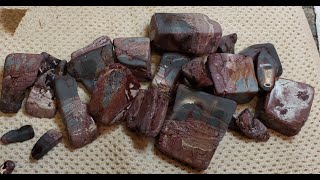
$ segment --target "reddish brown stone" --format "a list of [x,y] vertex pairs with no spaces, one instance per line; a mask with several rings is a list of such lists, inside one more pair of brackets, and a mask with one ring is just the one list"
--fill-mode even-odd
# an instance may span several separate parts
[[42,52],[41,54],[44,58],[41,64],[41,67],[39,69],[39,73],[40,75],[46,72],[51,69],[55,69],[57,66],[61,61],[61,60],[56,58],[49,54],[45,52]]
[[234,54],[235,44],[237,41],[237,34],[235,33],[233,33],[222,37],[219,45],[217,49],[217,52],[220,53],[229,53]]
[[124,65],[130,69],[133,75],[137,77],[137,79],[138,79],[142,81],[147,81],[151,80],[151,56],[150,39],[146,37],[128,37],[126,38],[116,38],[113,40],[115,52],[118,62]]
[[131,101],[135,96],[140,86],[139,82],[132,74],[130,70],[123,65],[116,63],[110,65],[102,71],[97,81],[96,86],[92,94],[91,99],[89,103],[89,112],[91,113],[95,120],[107,125],[124,119],[126,113]]
[[13,161],[9,160],[5,161],[0,167],[0,174],[11,174],[15,167],[15,163]]
[[167,51],[173,51],[193,54],[200,55],[208,54],[216,52],[216,51],[221,39],[222,31],[221,27],[219,23],[210,19],[206,15],[199,13],[156,13],[151,17],[150,28],[150,32],[149,36],[152,43],[154,45],[160,49]]
[[208,57],[208,63],[212,78],[214,86],[215,93],[220,96],[233,100],[240,104],[247,103],[251,101],[255,97],[259,90],[257,81],[255,75],[253,63],[251,58],[242,55],[223,53],[216,53]]
[[67,62],[66,60],[62,60],[62,62],[61,60],[57,66],[56,65],[55,72],[56,76],[63,76],[67,74]]
[[169,99],[165,96],[158,90],[154,88],[150,88],[152,89],[144,90],[140,89],[138,93],[134,99],[128,111],[127,118],[127,126],[131,129],[148,136],[154,137],[158,135],[165,119],[169,101]]
[[274,87],[267,95],[264,101],[264,105],[262,110],[259,115],[261,121],[268,127],[288,136],[293,136],[299,133],[301,129],[307,120],[310,112],[313,100],[314,94],[314,88],[307,84],[286,79],[280,77],[276,82]]
[[38,74],[39,69],[43,60],[43,56],[39,54],[30,54],[14,53],[16,54],[11,54],[7,56],[5,60],[3,77],[2,84],[2,90],[0,102],[0,110],[4,113],[14,113],[18,112],[21,107],[22,102],[25,96],[25,92],[28,87],[32,86],[36,79]]

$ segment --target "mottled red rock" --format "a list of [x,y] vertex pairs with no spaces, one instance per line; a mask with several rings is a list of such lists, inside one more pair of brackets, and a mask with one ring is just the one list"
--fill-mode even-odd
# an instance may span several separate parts
[[182,66],[182,72],[184,76],[188,81],[192,87],[196,88],[200,88],[210,86],[214,85],[211,79],[210,74],[207,69],[204,60],[205,62],[204,58],[200,57],[199,57],[192,60],[186,64]]
[[15,163],[13,161],[9,160],[5,161],[0,167],[0,174],[11,174],[15,167]]
[[219,23],[213,20],[209,19],[209,17],[203,14],[199,13],[156,13],[151,17],[150,28],[150,32],[149,36],[152,43],[154,45],[160,49],[167,51],[173,51],[193,54],[200,55],[208,54],[216,52],[216,51],[221,39],[222,31],[221,27]]
[[43,60],[43,56],[39,54],[30,54],[14,53],[16,54],[11,54],[7,56],[5,60],[3,77],[2,84],[2,90],[0,102],[0,110],[4,113],[14,113],[18,112],[21,107],[22,102],[25,96],[25,92],[27,88],[33,85],[37,77],[39,69]]
[[192,90],[181,84],[178,88],[175,103],[172,111],[165,122],[160,133],[156,146],[160,151],[168,155],[188,164],[192,167],[201,170],[203,170],[207,168],[212,158],[219,143],[224,136],[237,105],[234,101],[212,95],[199,91]]
[[39,69],[39,73],[40,75],[46,72],[51,69],[55,69],[57,65],[61,62],[61,60],[56,58],[49,54],[45,52],[42,52],[41,54],[44,58],[41,64],[41,67]]
[[276,82],[274,87],[267,95],[264,101],[264,105],[262,110],[259,115],[261,121],[268,127],[285,135],[289,136],[293,136],[298,134],[303,126],[307,120],[310,112],[313,100],[314,94],[314,88],[307,84],[286,79],[280,77]]
[[52,69],[39,76],[33,87],[32,87],[28,97],[27,98],[25,106],[26,110],[26,113],[32,116],[40,118],[52,118],[55,116],[56,112],[56,102],[54,94],[54,80],[55,78],[54,69]]
[[151,75],[151,54],[150,39],[146,37],[128,37],[126,38],[115,38],[113,41],[115,53],[117,58],[118,62],[124,65],[130,69],[133,75],[137,77],[138,80],[143,81],[147,81],[151,80],[152,76]]
[[23,142],[29,140],[33,138],[35,134],[34,135],[34,131],[31,125],[27,125],[23,126],[18,129],[11,130],[3,135],[1,138],[1,142],[6,145],[7,144],[9,144],[19,142]]
[[220,53],[229,53],[234,54],[235,48],[234,49],[235,45],[235,44],[237,41],[237,34],[235,33],[233,33],[222,37],[219,45],[217,49],[217,52]]
[[127,67],[118,63],[110,65],[101,72],[99,77],[96,83],[96,86],[92,94],[91,99],[88,106],[90,112],[96,121],[98,121],[106,125],[123,120],[130,105],[131,101],[135,96],[140,86],[139,82]]
[[240,104],[247,103],[251,101],[255,97],[259,90],[257,81],[255,75],[253,63],[251,58],[242,55],[223,53],[216,53],[208,57],[208,64],[211,75],[213,81],[215,93],[220,96],[233,100]]
[[39,139],[34,146],[31,152],[31,157],[37,160],[41,159],[44,155],[45,155],[59,143],[62,141],[62,134],[56,130],[52,129],[50,129],[44,134]]
[[87,106],[83,103],[82,103],[77,91],[77,84],[75,79],[69,75],[65,76],[55,77],[55,92],[57,99],[59,112],[60,112],[62,119],[68,133],[69,139],[74,148],[78,148],[82,147],[90,143],[97,138],[98,134],[97,127],[92,117],[88,114],[87,110]]
[[169,99],[165,96],[158,90],[153,88],[146,90],[140,89],[138,93],[134,99],[128,111],[127,118],[127,126],[131,129],[147,136],[154,137],[158,135],[165,119],[169,101]]

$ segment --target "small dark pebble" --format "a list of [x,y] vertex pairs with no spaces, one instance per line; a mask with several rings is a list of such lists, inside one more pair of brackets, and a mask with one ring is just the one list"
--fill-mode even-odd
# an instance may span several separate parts
[[0,167],[0,174],[11,174],[15,167],[15,163],[13,161],[9,160],[5,161]]
[[25,125],[18,129],[12,130],[11,130],[3,135],[1,138],[1,142],[4,144],[7,144],[19,142],[23,142],[29,140],[33,138],[35,134],[34,135],[34,131],[31,125]]

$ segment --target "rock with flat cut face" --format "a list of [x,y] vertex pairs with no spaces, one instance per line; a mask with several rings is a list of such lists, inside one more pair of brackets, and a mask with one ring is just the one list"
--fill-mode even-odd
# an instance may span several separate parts
[[146,37],[129,37],[127,38],[116,38],[113,40],[115,52],[117,59],[118,62],[124,65],[130,69],[133,75],[137,77],[138,80],[143,81],[147,81],[151,80],[151,54],[150,39]]
[[18,112],[21,107],[22,102],[25,97],[25,93],[28,88],[33,85],[37,77],[39,69],[43,60],[43,56],[39,54],[32,54],[14,53],[16,54],[11,54],[7,56],[5,60],[3,77],[2,84],[2,88],[0,102],[0,110],[4,113],[14,113]]
[[151,17],[150,27],[150,31],[149,36],[152,43],[156,47],[165,51],[173,51],[191,54],[200,55],[208,54],[216,52],[216,51],[221,39],[222,31],[221,27],[219,23],[213,20],[209,19],[209,17],[203,14],[199,13],[156,13]]
[[91,99],[88,106],[89,111],[96,121],[98,121],[106,125],[123,120],[131,103],[131,101],[137,93],[140,86],[139,82],[127,67],[118,63],[110,65],[102,71],[96,83],[96,86],[92,94]]
[[259,90],[257,81],[255,75],[253,63],[251,58],[241,55],[225,53],[216,53],[208,57],[208,64],[211,75],[213,81],[215,93],[220,96],[233,100],[240,104],[248,103],[255,97]]
[[140,89],[138,93],[134,99],[128,111],[127,118],[127,126],[131,129],[147,136],[154,137],[158,135],[165,119],[169,101],[169,99],[165,96],[158,90],[153,88],[146,90]]
[[178,88],[173,111],[168,115],[162,128],[156,146],[161,152],[188,164],[192,167],[201,170],[203,170],[207,168],[212,158],[219,143],[224,136],[237,105],[234,101],[212,95],[199,91],[192,90],[181,84]]
[[110,64],[114,63],[113,47],[112,42],[108,36],[102,36],[94,41],[90,44],[83,48],[76,51],[72,53],[71,57],[72,59],[68,62],[67,66],[67,70],[70,75],[74,77],[79,81],[82,81],[89,92],[92,93],[94,88],[95,82],[98,78],[99,74],[104,68]]
[[217,49],[217,52],[220,53],[229,53],[234,54],[235,50],[235,44],[237,41],[237,34],[235,33],[233,33],[222,37],[219,45]]
[[82,103],[77,91],[77,84],[75,79],[69,75],[63,76],[56,77],[55,82],[55,92],[57,99],[59,112],[60,112],[62,119],[68,133],[68,136],[72,146],[76,148],[82,147],[90,143],[97,138],[98,132],[97,127],[93,119],[87,111],[87,106],[83,103]]
[[285,135],[289,136],[293,136],[299,133],[301,129],[307,120],[310,112],[313,100],[314,94],[314,88],[307,84],[286,79],[280,77],[276,82],[274,88],[269,92],[265,98],[264,103],[263,110],[259,114],[260,120],[268,127]]

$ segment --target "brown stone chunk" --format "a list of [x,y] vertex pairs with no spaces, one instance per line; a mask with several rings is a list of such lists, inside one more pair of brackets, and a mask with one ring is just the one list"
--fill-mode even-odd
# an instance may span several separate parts
[[147,81],[151,80],[151,54],[150,39],[146,37],[129,37],[125,38],[116,38],[113,40],[115,52],[118,62],[124,65],[130,69],[133,75],[137,77],[137,79],[143,81]]
[[67,74],[67,62],[66,60],[62,60],[62,62],[61,60],[57,66],[56,65],[55,72],[56,76],[63,76]]
[[217,52],[220,53],[229,53],[234,54],[235,44],[237,41],[237,34],[235,33],[233,33],[222,37],[219,45],[217,49]]
[[45,52],[42,52],[41,54],[44,58],[41,64],[41,67],[39,69],[39,73],[40,75],[46,72],[51,69],[55,69],[57,65],[62,61]]
[[0,167],[0,174],[11,174],[15,167],[15,163],[13,161],[9,160],[5,161]]
[[280,77],[276,82],[274,87],[267,95],[264,101],[264,109],[260,112],[259,116],[261,121],[268,127],[288,136],[293,136],[299,133],[301,129],[307,120],[310,112],[313,100],[314,94],[314,88],[307,84],[286,79]]
[[96,83],[96,86],[92,94],[91,99],[88,106],[89,108],[89,112],[91,113],[95,120],[107,125],[124,119],[126,113],[131,101],[135,96],[140,86],[139,82],[132,74],[130,70],[123,65],[116,63],[110,65],[101,72],[99,77]]
[[152,89],[144,90],[140,89],[138,93],[134,99],[128,111],[127,118],[127,126],[131,129],[136,131],[142,134],[153,137],[157,136],[160,131],[164,121],[168,107],[169,99],[165,96],[158,90],[154,88],[150,88]]
[[39,69],[43,60],[43,56],[39,54],[30,54],[14,53],[16,54],[11,54],[7,56],[5,60],[3,77],[2,84],[2,90],[0,102],[0,110],[4,113],[14,113],[18,112],[21,107],[22,102],[25,96],[25,92],[28,87],[32,86],[36,79],[38,74]]

